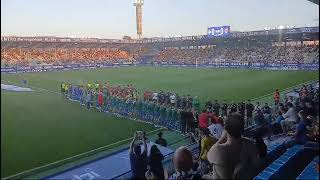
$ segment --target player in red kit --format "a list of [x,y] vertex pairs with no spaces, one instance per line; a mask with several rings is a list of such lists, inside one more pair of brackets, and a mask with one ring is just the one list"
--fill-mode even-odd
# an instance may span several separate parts
[[101,89],[98,94],[98,103],[100,111],[102,111],[103,99],[103,93]]

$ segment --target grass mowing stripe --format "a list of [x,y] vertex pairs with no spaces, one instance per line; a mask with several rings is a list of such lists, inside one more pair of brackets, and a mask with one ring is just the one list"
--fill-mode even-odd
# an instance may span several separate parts
[[[113,146],[120,145],[123,143],[129,142],[129,141],[133,139],[132,137],[114,143],[91,150],[87,152],[82,153],[71,157],[67,158],[51,163],[28,170],[6,177],[2,178],[3,180],[14,179],[19,179],[23,177],[28,176],[32,174],[49,168],[53,168],[60,165],[73,161],[77,159],[83,158],[91,155],[108,149]],[[152,134],[162,130],[162,128],[161,128],[145,133],[148,134]]]

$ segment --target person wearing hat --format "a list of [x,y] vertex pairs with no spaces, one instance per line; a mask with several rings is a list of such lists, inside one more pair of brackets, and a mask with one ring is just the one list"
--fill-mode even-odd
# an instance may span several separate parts
[[158,133],[158,138],[155,142],[155,143],[165,147],[167,146],[167,141],[163,138],[162,137],[163,133],[161,132]]
[[224,130],[220,138],[217,143],[212,146],[207,154],[208,161],[213,165],[213,179],[252,179],[256,171],[255,167],[257,167],[258,153],[257,149],[253,141],[241,136],[244,130],[244,119],[239,113],[233,113],[228,115],[224,123]]

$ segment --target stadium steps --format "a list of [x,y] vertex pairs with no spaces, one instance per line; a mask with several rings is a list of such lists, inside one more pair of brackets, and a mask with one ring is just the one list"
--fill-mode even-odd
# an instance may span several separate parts
[[303,145],[295,145],[290,148],[286,150],[286,152],[273,162],[266,168],[254,178],[255,180],[276,179],[293,179],[298,176],[298,175],[305,166],[310,162],[313,157],[312,154],[307,151],[305,151]]
[[315,180],[319,179],[319,168],[318,170],[316,169],[317,163],[319,167],[319,156],[316,156],[308,165],[303,171],[296,179],[299,180],[307,180],[305,179],[311,180]]

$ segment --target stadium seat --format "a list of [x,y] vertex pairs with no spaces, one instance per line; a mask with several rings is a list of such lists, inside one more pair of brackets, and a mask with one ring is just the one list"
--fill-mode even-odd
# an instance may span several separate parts
[[294,163],[295,158],[296,160],[296,156],[303,148],[303,146],[301,145],[295,145],[287,150],[287,151],[276,160],[272,163],[264,170],[255,177],[254,179],[276,179],[281,178],[282,180],[283,174],[285,174],[286,173],[289,166]]
[[316,166],[318,165],[319,167],[319,156],[316,156],[308,165],[303,171],[296,179],[299,180],[306,180],[306,179],[310,180],[314,180],[319,179],[319,170],[315,169],[317,168]]

